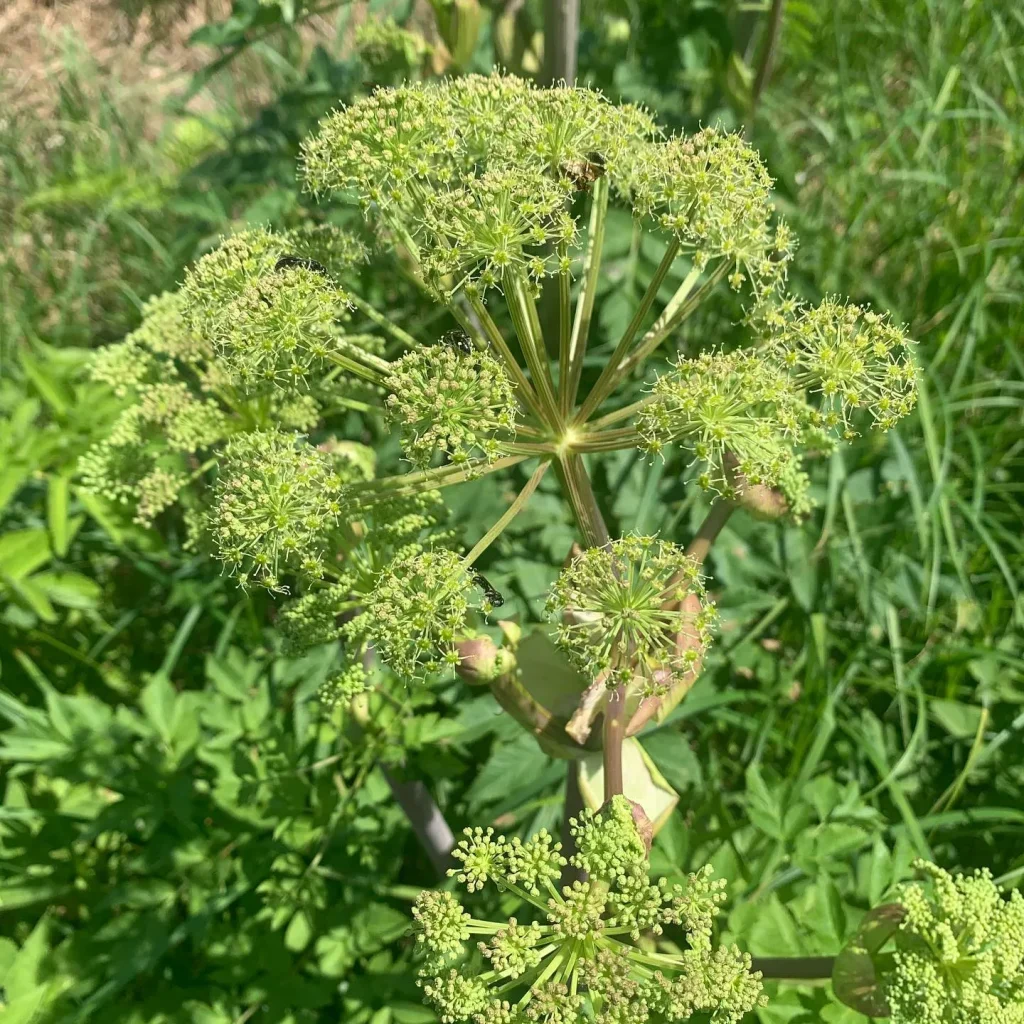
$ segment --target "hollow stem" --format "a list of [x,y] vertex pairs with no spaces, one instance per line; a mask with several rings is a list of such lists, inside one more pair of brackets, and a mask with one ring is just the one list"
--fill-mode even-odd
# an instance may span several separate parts
[[620,684],[613,693],[606,707],[603,734],[604,799],[606,803],[614,796],[623,794],[623,744],[625,737],[626,684]]
[[606,547],[610,542],[610,537],[581,457],[577,454],[571,454],[559,458],[556,468],[564,492],[569,502],[584,540],[587,547]]
[[507,509],[464,558],[463,562],[466,567],[471,566],[477,559],[503,531],[525,505],[543,478],[550,465],[550,460],[545,460],[539,465],[525,485]]
[[832,978],[835,957],[822,956],[824,957],[752,957],[752,970],[761,972],[765,979],[794,980],[824,980]]
[[687,549],[685,553],[699,564],[703,564],[706,559],[711,547],[736,507],[736,503],[730,500],[719,498],[714,501],[707,515]]
[[439,877],[444,878],[448,868],[455,865],[451,853],[456,844],[452,831],[439,808],[424,783],[420,780],[404,781],[398,780],[386,765],[381,764],[381,770],[397,802],[406,816],[420,844],[427,854]]
[[[709,277],[684,301],[680,301],[673,312],[668,316],[661,316],[644,336],[638,346],[625,360],[621,369],[623,379],[637,366],[644,362],[658,347],[664,339],[684,322],[718,284],[728,267],[723,259]],[[667,314],[674,298],[665,309]]]
[[601,263],[609,194],[609,183],[607,177],[601,177],[594,183],[586,251],[584,256],[583,275],[570,342],[570,367],[567,396],[564,408],[567,415],[575,404],[591,323]]
[[368,302],[357,295],[349,293],[349,302],[369,319],[380,327],[405,347],[412,348],[420,347],[421,343],[407,332],[395,324]]
[[661,260],[638,306],[612,356],[604,368],[598,380],[588,395],[575,421],[583,423],[615,388],[623,376],[621,366],[634,339],[655,300],[663,282],[678,253],[680,244],[678,239],[673,238]]
[[513,323],[538,396],[541,409],[544,414],[544,421],[554,429],[559,430],[561,426],[561,418],[554,396],[535,304],[529,291],[529,285],[522,273],[510,273],[505,276],[504,291]]

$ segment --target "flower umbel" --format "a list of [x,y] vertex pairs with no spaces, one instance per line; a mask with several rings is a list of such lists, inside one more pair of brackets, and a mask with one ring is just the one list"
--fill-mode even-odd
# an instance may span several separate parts
[[[523,912],[503,923],[473,919],[450,893],[423,892],[414,909],[418,942],[426,955],[421,972],[424,996],[447,1024],[574,1024],[583,1018],[599,1024],[639,1024],[686,1020],[695,1013],[710,1012],[714,1021],[735,1024],[749,1011],[764,1004],[759,974],[752,973],[750,957],[735,947],[713,948],[712,923],[724,896],[721,883],[709,882],[709,868],[690,876],[687,887],[650,883],[645,845],[636,831],[628,801],[618,795],[600,812],[585,811],[570,823],[579,851],[574,860],[587,869],[588,880],[558,889],[555,881],[566,860],[544,832],[521,844],[481,829],[469,830],[454,854],[463,864],[450,872],[472,893],[490,883],[523,899]],[[650,942],[636,946],[643,932],[656,937],[665,925],[680,925],[687,931],[687,948],[676,954],[657,952]],[[518,852],[528,846],[538,853],[528,868]]]
[[220,557],[243,585],[252,581],[273,591],[287,592],[281,574],[294,571],[315,580],[323,576],[329,536],[342,510],[341,491],[346,481],[343,462],[306,442],[299,434],[272,431],[258,431],[236,437],[226,447],[208,523]]
[[[593,548],[582,553],[560,574],[548,598],[548,611],[556,621],[556,641],[591,679],[606,673],[609,688],[638,679],[642,694],[663,693],[671,684],[692,677],[710,643],[715,611],[705,592],[699,567],[676,545],[646,536],[632,535],[611,543],[610,548]],[[701,602],[697,615],[680,615],[680,604],[691,594]]]
[[926,875],[931,884],[912,883],[902,886],[896,899],[907,910],[895,937],[891,971],[885,973],[885,992],[892,1010],[893,1024],[1010,1024],[1024,1020],[1024,896],[1016,889],[1006,898],[987,869],[968,875],[952,875],[931,863],[919,861],[914,866]]
[[407,353],[393,364],[385,385],[391,393],[387,400],[390,417],[401,426],[404,453],[416,467],[427,468],[437,452],[447,453],[452,462],[465,462],[479,453],[491,461],[501,453],[500,436],[510,437],[514,432],[516,409],[513,387],[502,365],[489,355],[465,355],[443,346],[432,346]]

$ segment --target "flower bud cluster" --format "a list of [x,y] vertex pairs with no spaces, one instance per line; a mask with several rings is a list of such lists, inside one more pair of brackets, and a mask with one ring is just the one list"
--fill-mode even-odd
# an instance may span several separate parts
[[146,303],[143,324],[122,342],[99,350],[89,370],[93,379],[107,383],[118,396],[131,400],[103,440],[95,444],[80,460],[79,469],[84,487],[134,509],[135,522],[149,526],[160,513],[175,502],[189,480],[199,454],[223,439],[230,430],[226,412],[200,388],[193,387],[186,376],[201,373],[207,353],[201,341],[189,331],[182,318],[180,295],[166,293]]
[[783,224],[773,230],[769,225],[774,209],[770,199],[772,181],[758,155],[739,135],[726,133],[708,126],[691,136],[676,136],[664,142],[651,142],[631,149],[620,186],[629,192],[638,215],[653,218],[660,228],[674,235],[699,268],[720,257],[734,268],[729,281],[737,288],[748,276],[762,289],[775,289],[782,283],[793,246],[792,236]]
[[[699,567],[679,546],[648,536],[631,535],[612,542],[608,548],[592,548],[580,554],[561,572],[549,595],[547,610],[556,623],[556,641],[589,678],[606,677],[608,688],[635,683],[643,695],[664,693],[671,685],[693,678],[710,643],[716,617],[714,606],[707,597]],[[690,595],[698,597],[700,609],[695,615],[680,613],[681,603]]]
[[392,364],[384,385],[390,393],[387,404],[390,419],[399,424],[404,454],[417,468],[427,468],[438,453],[444,453],[456,464],[481,455],[491,461],[501,453],[500,437],[510,438],[514,435],[516,408],[514,389],[502,364],[488,354],[466,355],[440,345],[411,351]]
[[705,352],[691,359],[681,359],[652,387],[652,398],[636,418],[645,451],[660,452],[666,443],[675,443],[691,454],[702,488],[735,498],[737,472],[746,483],[780,489],[792,513],[798,516],[809,510],[808,478],[800,469],[800,450],[829,444],[855,434],[850,421],[861,410],[868,412],[876,427],[887,430],[914,407],[917,373],[906,334],[872,312],[826,298],[818,307],[802,308],[791,302],[768,318],[772,333],[764,347],[730,352]]
[[[524,911],[503,923],[474,919],[450,893],[423,892],[413,908],[418,947],[423,951],[422,986],[426,999],[446,1024],[571,1024],[584,1019],[600,1024],[642,1024],[686,1020],[695,1014],[710,1012],[712,1020],[735,1024],[748,1012],[764,1004],[759,974],[751,972],[751,958],[735,947],[713,947],[712,926],[724,896],[723,883],[711,881],[709,867],[690,876],[686,887],[650,882],[645,845],[636,828],[629,803],[620,795],[598,812],[586,810],[569,823],[578,848],[572,862],[586,871],[589,879],[559,888],[556,882],[566,861],[557,842],[544,830],[525,842],[493,834],[493,829],[468,829],[453,855],[461,864],[449,872],[472,894],[490,883],[521,898]],[[677,953],[653,953],[652,942],[671,924],[686,930],[686,948]]]
[[330,116],[304,148],[306,182],[315,193],[352,189],[368,211],[413,244],[426,274],[437,287],[450,291],[474,281],[482,288],[500,284],[507,273],[523,271],[536,279],[566,265],[565,250],[576,242],[576,225],[569,212],[571,196],[606,174],[640,215],[649,215],[674,232],[700,263],[718,255],[732,260],[736,268],[767,278],[783,274],[789,236],[773,236],[767,227],[769,180],[755,154],[739,138],[707,130],[690,139],[657,140],[652,118],[639,107],[613,104],[595,90],[567,87],[538,90],[524,80],[495,74],[383,90]]
[[234,437],[225,448],[208,523],[219,557],[243,586],[253,582],[272,591],[288,592],[282,578],[285,573],[298,573],[307,578],[322,579],[330,549],[329,540],[343,510],[342,491],[352,472],[349,465],[306,442],[300,434],[275,431],[258,431]]
[[[276,235],[264,229],[254,229],[231,236],[187,271],[183,290],[185,313],[193,331],[211,345],[233,381],[246,391],[278,387],[287,390],[309,389],[313,374],[323,370],[332,351],[338,346],[339,320],[347,314],[348,297],[321,264],[297,255],[290,233]],[[348,246],[351,260],[359,258],[359,246]],[[299,237],[299,248],[310,238]]]
[[987,870],[953,876],[930,862],[918,861],[914,866],[926,875],[931,884],[911,883],[901,887],[896,899],[907,911],[897,931],[891,969],[883,975],[894,1024],[972,1024],[991,1021],[1003,1024],[1024,1021],[1024,897],[1018,889],[1005,896]]
[[460,661],[455,641],[471,630],[470,617],[474,607],[486,615],[492,606],[458,553],[442,548],[424,549],[418,545],[411,545],[398,553],[380,574],[372,591],[367,595],[364,613],[350,625],[351,632],[364,634],[385,663],[401,678],[410,682],[455,666]]

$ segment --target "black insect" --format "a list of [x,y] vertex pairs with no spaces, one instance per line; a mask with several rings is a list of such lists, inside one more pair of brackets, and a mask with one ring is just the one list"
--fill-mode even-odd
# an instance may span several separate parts
[[504,604],[504,599],[500,592],[497,591],[484,575],[477,570],[471,569],[472,578],[475,584],[483,591],[485,599],[488,602],[495,608],[500,607]]
[[471,355],[474,347],[468,334],[460,328],[456,328],[446,332],[440,337],[439,344],[452,349],[464,355]]
[[279,258],[275,265],[275,271],[280,271],[288,269],[303,268],[329,279],[330,275],[325,266],[319,262],[311,258],[292,255],[287,255]]
[[590,186],[600,177],[604,175],[606,168],[605,158],[599,153],[595,151],[587,154],[585,159],[568,161],[561,166],[561,171],[573,184],[577,191],[589,190]]

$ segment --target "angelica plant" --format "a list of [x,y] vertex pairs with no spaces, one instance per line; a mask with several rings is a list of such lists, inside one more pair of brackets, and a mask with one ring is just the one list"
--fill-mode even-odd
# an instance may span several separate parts
[[[99,359],[96,369],[135,397],[127,428],[106,444],[142,463],[148,495],[138,514],[150,522],[197,474],[211,490],[199,522],[213,551],[239,583],[289,595],[281,617],[292,644],[341,641],[328,700],[357,699],[378,662],[412,686],[451,673],[490,687],[501,705],[560,757],[601,757],[605,810],[577,817],[562,852],[544,835],[522,844],[475,831],[458,850],[458,877],[471,893],[490,882],[525,901],[524,915],[499,924],[470,919],[450,894],[424,894],[416,911],[427,956],[423,990],[444,1021],[508,1024],[592,1019],[637,1024],[709,1012],[716,1021],[736,1021],[762,998],[748,957],[712,944],[714,911],[723,894],[699,872],[681,893],[648,882],[644,839],[626,810],[625,741],[681,701],[700,673],[717,621],[704,578],[709,548],[735,509],[800,518],[812,507],[805,456],[826,451],[864,429],[887,430],[913,408],[917,380],[910,339],[884,315],[831,297],[812,307],[786,293],[795,239],[775,214],[766,167],[741,137],[708,127],[692,135],[665,135],[648,112],[580,87],[539,88],[512,76],[494,74],[383,89],[328,116],[303,148],[301,175],[316,198],[358,204],[377,242],[444,320],[433,328],[401,323],[361,295],[348,271],[365,253],[357,241],[326,229],[301,236],[253,230],[227,239],[190,269],[173,304],[176,351],[167,356],[149,324],[146,359],[171,360],[192,403],[176,434],[150,440],[130,424],[166,425],[163,369],[134,364],[133,349]],[[551,472],[575,519],[579,537],[549,595],[547,634],[583,680],[573,712],[555,714],[517,659],[518,624],[503,623],[500,648],[490,619],[503,600],[476,565]],[[658,459],[674,448],[684,453],[691,483],[708,496],[707,519],[685,547],[666,537],[611,537],[589,479],[588,460],[631,448]],[[611,350],[592,349],[595,302],[604,288],[604,231],[613,207],[623,207],[663,255]],[[439,507],[445,488],[515,468],[530,474],[503,514],[465,552],[454,544]],[[710,338],[702,350],[659,362],[663,349],[721,283],[743,302],[749,345],[727,350]],[[356,410],[372,434],[396,433],[405,463],[392,472],[326,434],[319,421],[327,408]],[[122,483],[105,447],[84,466],[89,482],[125,501],[144,490],[137,470]],[[665,926],[683,928],[686,946],[665,946]],[[589,876],[560,887],[561,871]]]

